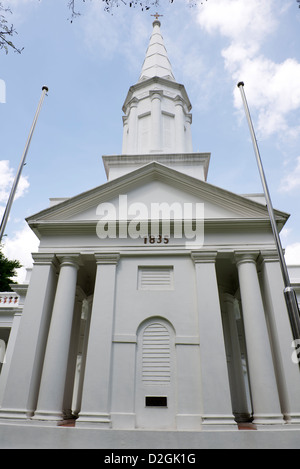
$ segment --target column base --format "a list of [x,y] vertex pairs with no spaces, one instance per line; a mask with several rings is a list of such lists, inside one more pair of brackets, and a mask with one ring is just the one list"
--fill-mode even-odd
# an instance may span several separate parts
[[252,423],[253,418],[251,417],[249,413],[245,412],[246,413],[234,413],[235,420],[238,424],[241,423]]
[[252,423],[255,425],[285,425],[286,423],[281,414],[254,414]]
[[63,416],[62,412],[41,411],[37,411],[31,419],[31,420],[35,421],[35,420],[39,421],[56,422],[64,420],[64,416]]
[[215,430],[217,426],[221,428],[220,429],[224,430],[228,429],[233,430],[238,430],[238,427],[236,422],[234,419],[233,415],[216,415],[210,414],[212,415],[206,414],[208,415],[202,415],[202,429],[205,430]]
[[22,420],[27,420],[31,418],[33,414],[34,413],[27,410],[17,409],[6,409],[2,408],[1,410],[0,408],[0,419]]
[[111,428],[112,424],[111,423],[111,419],[110,414],[106,414],[88,413],[84,414],[80,413],[79,417],[76,421],[76,427],[86,427],[95,426],[99,428]]
[[300,423],[300,414],[288,414],[286,415],[285,416],[286,424],[295,424],[299,425]]

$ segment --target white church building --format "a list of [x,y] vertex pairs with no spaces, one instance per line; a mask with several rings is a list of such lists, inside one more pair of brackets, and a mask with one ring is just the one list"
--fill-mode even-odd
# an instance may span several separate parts
[[[210,153],[193,153],[191,129],[191,103],[184,86],[175,80],[160,29],[160,21],[156,18],[139,79],[129,90],[123,106],[123,154],[102,157],[108,181],[102,185],[68,199],[51,199],[49,207],[26,220],[40,241],[38,252],[33,254],[33,269],[24,285],[16,285],[14,293],[0,293],[0,360],[0,448],[260,448],[300,448],[300,373],[298,364],[292,360],[292,333],[284,297],[282,275],[264,197],[260,194],[238,195],[210,184],[208,180]],[[289,268],[295,290],[300,294],[300,267]],[[276,221],[280,232],[290,215],[276,210]]]

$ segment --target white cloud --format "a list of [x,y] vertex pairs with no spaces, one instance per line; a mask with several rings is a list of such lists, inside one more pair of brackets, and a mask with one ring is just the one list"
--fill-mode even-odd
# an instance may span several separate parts
[[[292,111],[300,109],[300,64],[294,58],[288,58],[281,63],[277,63],[263,55],[262,48],[264,41],[280,27],[280,18],[292,4],[290,1],[281,8],[275,0],[210,0],[203,9],[199,8],[198,21],[201,27],[210,34],[217,33],[224,37],[227,42],[222,51],[225,67],[235,82],[244,81],[247,98],[251,109],[258,112],[257,130],[260,136],[267,137],[279,132],[288,137],[297,137],[300,133],[300,122],[291,124],[289,120]],[[237,109],[242,109],[242,102],[239,91],[236,87],[234,93],[234,104]]]
[[285,258],[287,265],[300,265],[300,243],[295,243],[286,247],[285,252]]
[[299,156],[296,161],[296,165],[293,165],[293,168],[290,173],[286,174],[283,178],[281,182],[280,189],[281,192],[289,192],[295,189],[299,189],[300,187],[300,156]]
[[19,260],[23,267],[17,270],[17,276],[15,280],[20,283],[24,282],[26,274],[26,268],[31,268],[33,263],[31,253],[37,252],[39,244],[39,240],[29,227],[28,227],[27,223],[22,230],[16,232],[12,238],[5,238],[3,250],[4,255],[8,258],[12,260]]
[[210,33],[217,32],[233,41],[249,44],[258,43],[268,34],[273,31],[276,26],[277,22],[274,12],[276,6],[274,0],[210,0],[203,9],[199,5],[199,11],[198,20],[201,27]]
[[[10,192],[15,178],[15,173],[14,169],[10,167],[10,164],[8,160],[1,160],[0,163],[0,216],[2,217],[3,213],[5,209],[5,205],[9,197]],[[15,199],[24,196],[29,187],[29,183],[26,177],[21,176],[19,182],[15,197]]]

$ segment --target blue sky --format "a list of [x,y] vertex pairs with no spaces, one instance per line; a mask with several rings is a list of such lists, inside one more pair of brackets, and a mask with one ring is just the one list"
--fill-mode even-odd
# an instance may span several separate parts
[[[154,10],[143,11],[122,5],[109,14],[104,11],[103,2],[96,0],[78,3],[83,14],[71,24],[66,0],[3,0],[14,12],[9,18],[18,32],[14,40],[18,47],[25,47],[21,54],[0,54],[0,77],[2,88],[0,95],[0,215],[4,209],[13,179],[20,161],[43,86],[49,87],[29,151],[18,196],[15,200],[4,240],[4,252],[11,258],[19,258],[25,267],[31,265],[31,252],[37,250],[37,241],[23,219],[49,206],[49,197],[70,197],[104,183],[106,179],[102,162],[102,155],[122,154],[122,106],[129,87],[137,82],[151,33]],[[160,0],[161,29],[176,80],[184,84],[193,106],[193,148],[195,152],[212,152],[208,182],[240,194],[261,193],[262,188],[237,82],[243,80],[274,207],[291,214],[281,236],[288,263],[300,263],[300,228],[299,205],[300,183],[300,51],[299,47],[300,13],[296,0],[208,0],[191,9],[185,0],[175,0],[171,6],[167,0]],[[18,280],[23,281],[23,269]],[[5,86],[5,100],[3,94],[3,82]]]

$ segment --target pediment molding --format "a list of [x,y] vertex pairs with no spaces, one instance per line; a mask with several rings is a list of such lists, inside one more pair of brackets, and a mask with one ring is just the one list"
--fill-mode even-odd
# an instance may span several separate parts
[[[229,221],[230,218],[247,222],[247,220],[257,221],[262,220],[269,220],[267,208],[260,203],[238,195],[182,173],[156,162],[152,162],[140,168],[127,174],[86,192],[79,194],[27,218],[29,225],[36,225],[40,223],[62,223],[67,224],[72,221],[71,218],[77,216],[94,207],[96,207],[101,203],[108,202],[116,197],[120,194],[127,194],[136,188],[145,187],[153,181],[158,181],[183,192],[183,195],[190,195],[200,200],[217,206],[226,210],[230,209],[235,216],[224,219],[223,222]],[[277,220],[284,224],[290,215],[279,211],[275,211]],[[93,223],[93,219],[84,221],[76,220],[76,224],[84,224]],[[211,220],[208,221],[214,223],[222,222],[222,219]]]

